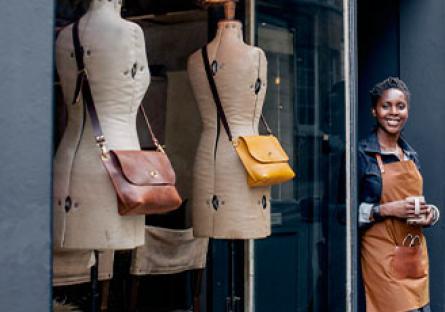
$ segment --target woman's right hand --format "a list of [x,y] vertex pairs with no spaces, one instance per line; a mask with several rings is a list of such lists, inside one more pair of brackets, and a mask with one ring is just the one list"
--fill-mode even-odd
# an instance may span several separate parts
[[[389,216],[401,218],[406,219],[406,218],[415,217],[415,205],[414,200],[401,200],[399,201],[388,202],[380,205],[380,215],[383,217],[389,217]],[[420,202],[420,214],[427,214],[429,208],[425,202]]]

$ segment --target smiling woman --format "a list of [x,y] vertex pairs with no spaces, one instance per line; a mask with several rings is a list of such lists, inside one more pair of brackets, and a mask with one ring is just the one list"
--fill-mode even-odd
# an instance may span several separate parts
[[[359,209],[359,225],[363,231],[361,241],[361,256],[363,277],[366,294],[366,308],[367,312],[378,311],[429,311],[429,292],[428,259],[426,241],[421,228],[436,223],[439,217],[438,209],[434,206],[426,204],[423,194],[423,179],[418,169],[419,163],[417,154],[401,135],[403,129],[408,119],[410,93],[405,83],[397,78],[390,77],[375,86],[371,91],[372,113],[378,125],[371,135],[359,143],[358,159],[359,195],[361,203]],[[409,221],[415,217],[421,220],[415,223]]]
[[[404,82],[395,78],[390,78],[375,86],[371,92],[371,96],[373,105],[372,113],[381,129],[390,136],[399,135],[405,124],[408,118],[408,105],[410,94],[408,89]],[[387,136],[380,135],[380,140],[385,140]],[[390,142],[381,142],[383,146],[388,146],[385,144]]]

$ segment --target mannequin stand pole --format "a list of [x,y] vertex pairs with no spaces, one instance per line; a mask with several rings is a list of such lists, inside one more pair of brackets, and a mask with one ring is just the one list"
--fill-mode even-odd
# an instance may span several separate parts
[[100,311],[108,311],[108,304],[110,285],[110,280],[106,280],[101,283],[101,302]]
[[98,284],[98,275],[99,263],[98,265],[99,259],[99,252],[96,250],[94,250],[95,264],[91,267],[90,271],[91,283],[90,281],[91,291],[91,312],[98,312],[99,295]]
[[238,312],[239,310],[240,297],[236,296],[236,259],[235,240],[228,240],[229,266],[229,296],[226,300],[226,312]]
[[199,269],[192,271],[192,280],[193,300],[193,312],[200,312],[200,299],[202,283],[202,280],[204,269]]
[[129,312],[133,312],[137,311],[138,305],[139,291],[140,281],[139,277],[135,275],[131,275],[131,286],[130,301],[128,310]]

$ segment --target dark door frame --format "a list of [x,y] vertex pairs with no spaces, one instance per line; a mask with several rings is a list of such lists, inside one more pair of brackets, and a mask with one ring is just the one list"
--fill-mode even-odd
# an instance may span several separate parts
[[347,157],[347,162],[346,166],[347,174],[347,214],[348,218],[347,231],[347,292],[346,304],[348,312],[358,311],[358,293],[359,248],[357,220],[358,220],[357,208],[358,202],[357,197],[358,193],[357,186],[357,131],[358,86],[357,27],[357,0],[344,0],[344,35],[346,47],[345,51],[346,81],[346,115]]

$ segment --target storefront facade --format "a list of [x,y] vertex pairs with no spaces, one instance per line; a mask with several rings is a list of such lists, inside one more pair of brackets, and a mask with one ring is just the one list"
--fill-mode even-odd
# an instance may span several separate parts
[[[444,34],[445,7],[441,0],[390,2],[380,6],[371,1],[257,1],[238,2],[237,17],[243,23],[244,41],[262,48],[268,60],[267,93],[263,111],[271,127],[285,148],[297,173],[296,180],[272,188],[271,215],[272,235],[265,239],[230,242],[223,240],[211,240],[200,296],[201,311],[363,311],[363,295],[359,276],[356,185],[356,143],[372,128],[367,91],[373,84],[389,75],[399,76],[407,82],[413,95],[412,117],[406,133],[422,157],[422,168],[426,183],[426,196],[439,207],[445,206],[442,156],[445,151],[441,136],[445,131],[441,118],[445,112],[441,100],[445,81]],[[2,11],[0,23],[10,31],[1,33],[0,68],[5,75],[1,85],[0,127],[3,134],[1,185],[3,218],[0,222],[0,231],[4,237],[0,262],[3,272],[0,281],[0,307],[2,311],[48,311],[53,299],[51,284],[51,194],[53,149],[60,137],[60,109],[53,94],[53,55],[55,6],[58,18],[79,15],[83,11],[74,11],[65,4],[41,0],[39,4],[16,0]],[[186,58],[214,37],[217,21],[224,17],[220,8],[203,9],[192,3],[127,2],[123,14],[143,27],[147,44],[152,86],[148,93],[157,106],[151,113],[160,116],[154,124],[169,149],[177,154],[172,159],[173,164],[192,165],[193,158],[183,151],[196,147],[199,119],[190,97],[186,69]],[[144,280],[142,290],[154,296],[143,296],[143,306],[155,311],[185,310],[191,306],[193,272]],[[443,227],[439,226],[428,232],[432,275],[431,288],[433,311],[441,311],[445,280],[441,242]],[[179,227],[189,219],[187,213],[151,220],[151,225]],[[110,312],[125,309],[129,298],[117,296],[108,303]],[[114,272],[115,280],[121,280],[128,254],[114,256],[121,269]],[[186,195],[192,192],[187,182],[179,186]],[[185,181],[191,177],[184,170],[178,176]],[[115,295],[122,285],[112,285]],[[141,140],[142,147],[150,143]]]
[[50,305],[51,245],[51,221],[52,129],[53,107],[52,86],[54,5],[52,1],[40,1],[36,2],[18,1],[6,6],[5,2],[0,14],[3,28],[10,27],[10,31],[2,31],[0,53],[1,57],[1,70],[10,74],[0,85],[2,96],[0,108],[3,150],[1,158],[4,163],[1,172],[2,221],[0,226],[2,236],[10,238],[2,241],[2,254],[0,262],[2,267],[0,301],[1,311],[48,311]]

